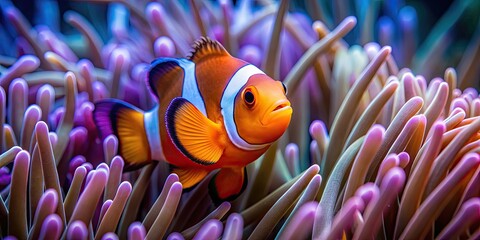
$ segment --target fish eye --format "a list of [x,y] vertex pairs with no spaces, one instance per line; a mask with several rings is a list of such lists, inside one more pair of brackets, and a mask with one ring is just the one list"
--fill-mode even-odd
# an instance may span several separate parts
[[284,94],[287,94],[287,89],[286,85],[282,82],[283,90],[284,90]]
[[244,93],[244,100],[248,107],[252,107],[254,105],[255,101],[255,97],[253,93],[250,89],[246,89]]

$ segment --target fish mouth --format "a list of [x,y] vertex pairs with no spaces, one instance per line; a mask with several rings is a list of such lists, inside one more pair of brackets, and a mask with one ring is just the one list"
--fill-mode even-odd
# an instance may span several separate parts
[[290,106],[290,102],[287,100],[281,100],[280,103],[276,104],[278,105],[271,111],[273,112],[277,111],[282,110],[285,108],[291,107]]
[[286,99],[282,99],[277,101],[268,108],[261,122],[264,125],[266,125],[287,115],[290,116],[293,110],[292,110],[290,102]]

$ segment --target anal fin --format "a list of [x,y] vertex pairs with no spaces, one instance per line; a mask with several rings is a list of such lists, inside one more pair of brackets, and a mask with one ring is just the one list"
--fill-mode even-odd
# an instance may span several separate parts
[[186,189],[190,188],[196,185],[197,184],[208,175],[209,171],[199,168],[173,168],[172,173],[178,174],[179,180],[182,184],[183,188]]

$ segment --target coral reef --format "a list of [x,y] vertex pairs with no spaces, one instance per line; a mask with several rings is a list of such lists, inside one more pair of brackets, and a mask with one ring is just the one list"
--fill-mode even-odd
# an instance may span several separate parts
[[[480,235],[480,101],[478,94],[480,39],[479,1],[456,0],[430,30],[421,25],[422,15],[417,8],[402,5],[401,1],[332,1],[330,5],[322,1],[218,1],[174,1],[90,0],[64,4],[76,9],[65,12],[61,22],[59,1],[38,0],[32,2],[38,10],[35,16],[25,15],[10,1],[0,1],[2,16],[0,34],[0,237],[7,239],[243,239],[304,239],[425,239],[479,239]],[[156,57],[183,57],[189,54],[191,43],[201,36],[209,36],[221,42],[231,54],[257,65],[271,76],[284,82],[294,109],[293,119],[287,133],[258,160],[248,166],[249,182],[245,192],[234,201],[214,205],[207,193],[208,177],[193,189],[184,192],[178,178],[162,161],[153,163],[133,172],[123,172],[124,160],[117,155],[118,141],[113,135],[101,141],[92,118],[93,103],[103,98],[119,98],[145,110],[153,107],[154,99],[145,83],[146,66]],[[469,17],[462,39],[453,29],[466,21]]]

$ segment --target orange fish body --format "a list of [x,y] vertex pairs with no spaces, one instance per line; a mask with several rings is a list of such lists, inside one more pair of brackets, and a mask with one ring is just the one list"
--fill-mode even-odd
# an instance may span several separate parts
[[217,42],[204,37],[196,42],[192,55],[187,59],[161,58],[152,62],[148,76],[148,84],[151,90],[158,98],[158,104],[151,110],[144,112],[126,103],[116,100],[104,100],[96,103],[94,117],[102,137],[115,134],[119,140],[119,150],[126,163],[126,169],[134,169],[144,165],[153,160],[166,161],[172,166],[172,171],[177,174],[185,189],[193,187],[210,172],[220,168],[210,183],[210,194],[215,201],[232,200],[244,190],[247,178],[245,166],[255,160],[267,150],[269,146],[283,134],[290,121],[292,110],[286,96],[286,89],[281,82],[273,80],[256,67],[232,56]]

